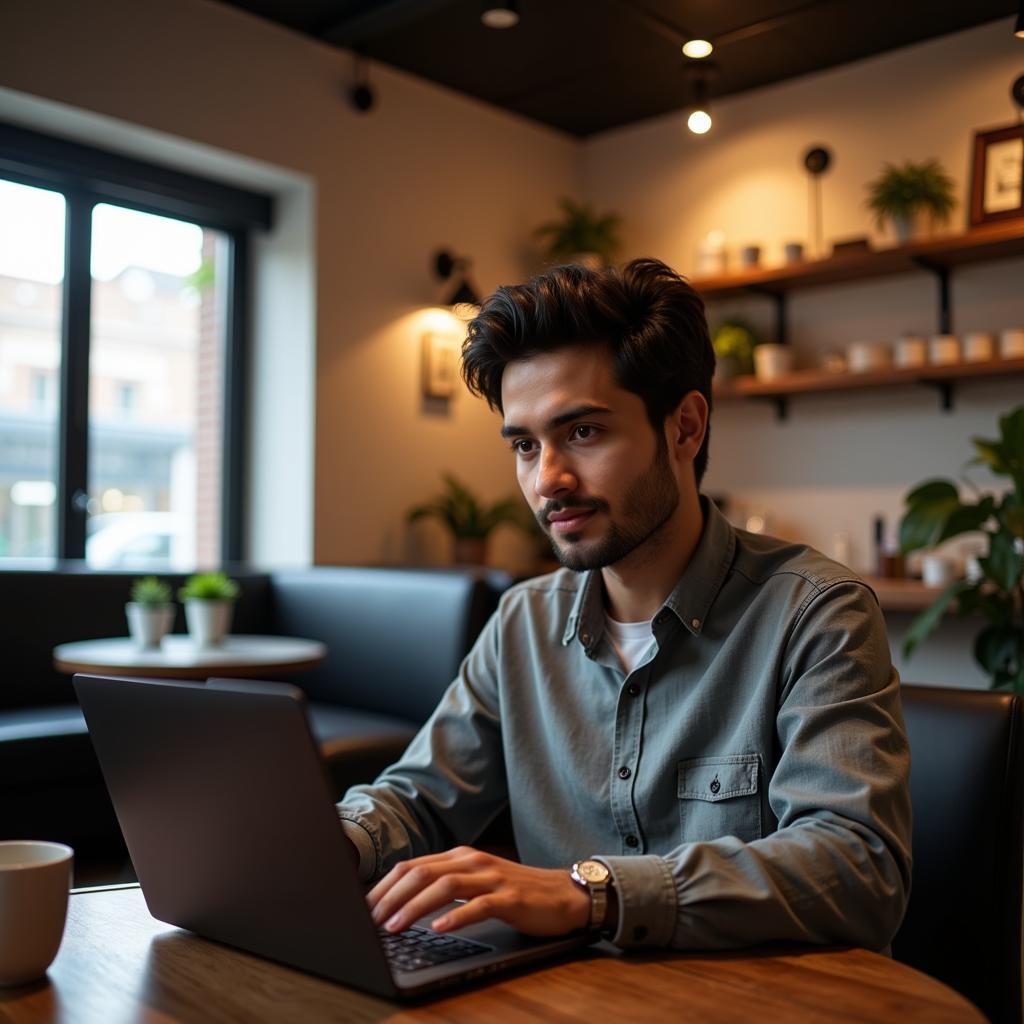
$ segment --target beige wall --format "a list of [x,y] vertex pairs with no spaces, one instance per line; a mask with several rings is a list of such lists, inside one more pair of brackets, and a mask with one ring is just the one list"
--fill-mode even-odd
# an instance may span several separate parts
[[[0,85],[300,172],[312,181],[315,197],[316,462],[315,560],[323,563],[447,557],[447,540],[441,531],[405,531],[403,509],[432,495],[445,468],[465,476],[490,498],[514,487],[511,464],[497,438],[497,426],[481,403],[459,394],[447,415],[424,414],[419,393],[421,310],[437,297],[428,262],[433,251],[443,245],[475,258],[473,277],[482,290],[531,272],[530,227],[553,214],[557,195],[576,191],[579,145],[569,138],[386,68],[371,69],[379,105],[369,117],[354,113],[342,95],[352,73],[349,56],[222,5],[201,0],[105,0],[97,5],[64,0],[6,3],[0,13]],[[514,562],[521,552],[514,536],[498,547],[497,559]]]
[[[701,139],[688,132],[679,113],[599,136],[585,145],[583,177],[588,197],[623,214],[628,253],[657,255],[684,272],[692,272],[698,242],[711,229],[723,230],[733,251],[746,244],[762,244],[768,264],[781,262],[784,242],[807,239],[807,184],[801,161],[807,147],[824,142],[834,151],[834,167],[823,180],[825,240],[869,234],[879,247],[892,241],[875,231],[864,205],[864,186],[885,162],[938,157],[956,179],[960,203],[950,229],[963,229],[973,132],[1014,122],[1009,85],[1024,69],[1024,43],[1012,36],[1012,19],[1003,21],[726,100],[714,106],[714,130]],[[952,414],[939,413],[936,393],[924,390],[800,399],[791,402],[789,420],[780,424],[767,404],[721,405],[715,412],[707,490],[729,494],[737,519],[754,510],[768,514],[770,531],[805,540],[832,554],[837,533],[848,535],[853,566],[867,572],[871,564],[871,520],[881,512],[895,525],[908,487],[929,475],[958,476],[971,453],[968,438],[994,434],[996,417],[1024,399],[1024,383],[1015,378],[963,386]],[[807,291],[793,296],[790,306],[791,337],[802,365],[814,365],[821,352],[859,340],[890,340],[904,331],[930,333],[936,330],[936,286],[926,274]],[[954,276],[954,330],[991,329],[1024,324],[1024,259],[965,267]],[[916,656],[905,669],[907,678],[981,684],[962,631]],[[711,321],[741,313],[770,332],[773,312],[766,301],[750,300],[711,306]],[[891,636],[899,642],[907,617],[892,617]]]

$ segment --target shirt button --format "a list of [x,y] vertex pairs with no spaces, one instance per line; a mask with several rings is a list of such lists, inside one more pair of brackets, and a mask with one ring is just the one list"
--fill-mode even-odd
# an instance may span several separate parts
[[627,767],[621,767],[618,771],[619,778],[625,780],[630,778],[631,774],[631,770]]
[[631,848],[635,848],[639,846],[639,839],[634,835],[630,834],[625,837],[625,842],[627,846]]
[[643,941],[648,936],[648,929],[644,926],[640,925],[635,927],[633,931],[633,937],[635,941]]
[[627,694],[631,697],[635,697],[639,695],[640,689],[638,685],[634,683],[630,683],[627,687]]
[[655,620],[656,624],[663,624],[668,618],[668,612],[663,611],[657,616]]
[[585,647],[590,645],[591,638],[589,633],[584,632],[580,634],[580,638]]
[[698,629],[701,624],[701,620],[698,618],[692,618],[691,623],[693,629]]
[[718,794],[721,788],[721,785],[717,777],[711,781],[709,788],[712,794]]

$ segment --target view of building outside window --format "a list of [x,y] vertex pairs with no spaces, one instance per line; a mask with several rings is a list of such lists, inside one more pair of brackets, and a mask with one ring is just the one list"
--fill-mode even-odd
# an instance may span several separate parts
[[0,558],[52,557],[56,554],[57,432],[65,223],[65,201],[62,194],[0,180]]
[[[86,560],[95,568],[187,569],[215,565],[219,560],[227,238],[189,223],[103,204],[94,207],[92,231],[92,293],[89,394],[89,485]],[[63,276],[63,198],[57,195],[0,181],[0,557],[51,557],[55,556],[57,416],[59,396],[61,283]],[[58,201],[60,220],[37,221],[28,235],[41,236],[45,225],[53,236],[45,258],[18,261],[18,246],[6,229],[28,193]]]

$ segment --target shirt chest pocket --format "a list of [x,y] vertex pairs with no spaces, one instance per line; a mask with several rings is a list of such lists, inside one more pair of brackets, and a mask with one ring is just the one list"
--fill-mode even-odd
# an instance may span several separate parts
[[726,836],[734,836],[747,843],[762,837],[760,785],[761,781],[760,758],[756,753],[726,756],[694,758],[680,762],[678,766],[678,791],[682,842],[710,841]]

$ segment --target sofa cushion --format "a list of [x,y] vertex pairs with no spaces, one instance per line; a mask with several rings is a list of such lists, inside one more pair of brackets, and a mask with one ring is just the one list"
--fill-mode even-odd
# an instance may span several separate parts
[[272,582],[273,631],[320,640],[328,646],[328,656],[320,666],[293,679],[313,701],[388,715],[397,714],[409,721],[423,723],[431,714],[479,632],[496,607],[501,590],[511,582],[507,576],[482,570],[451,570],[321,567],[311,570],[273,573]]

